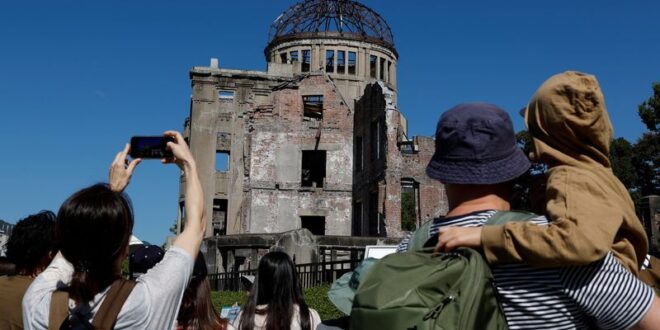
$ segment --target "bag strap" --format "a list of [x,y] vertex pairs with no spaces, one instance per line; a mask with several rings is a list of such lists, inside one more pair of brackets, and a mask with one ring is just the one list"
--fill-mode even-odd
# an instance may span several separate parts
[[[412,233],[409,241],[407,251],[422,251],[425,246],[435,246],[435,243],[431,242],[432,237],[430,237],[430,228],[435,218],[424,223],[416,230]],[[527,221],[538,216],[533,213],[525,211],[519,211],[498,211],[486,221],[485,225],[499,225],[513,221]]]
[[59,290],[52,293],[50,305],[49,309],[49,313],[48,330],[60,330],[62,324],[68,317],[68,304],[69,296],[68,292]]
[[517,221],[527,221],[533,218],[538,217],[538,215],[526,211],[513,210],[509,211],[498,211],[486,221],[485,225],[500,225],[508,222]]
[[[110,287],[103,302],[94,316],[92,324],[96,330],[109,330],[113,329],[118,315],[123,305],[137,283],[132,280],[119,279],[113,282]],[[59,330],[64,322],[68,319],[69,313],[68,302],[70,294],[66,291],[59,290],[52,293],[49,316],[48,330]]]
[[408,244],[407,251],[419,251],[423,249],[427,241],[429,240],[430,236],[429,234],[431,225],[433,224],[433,219],[432,219],[422,224],[418,229],[413,232],[411,236]]
[[92,324],[96,330],[109,330],[113,329],[118,315],[126,300],[132,291],[136,284],[136,282],[132,280],[127,280],[123,279],[116,280],[110,287],[103,302],[98,311],[95,315]]

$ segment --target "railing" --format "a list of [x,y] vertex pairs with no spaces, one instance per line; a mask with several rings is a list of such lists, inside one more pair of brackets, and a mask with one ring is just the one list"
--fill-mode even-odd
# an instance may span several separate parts
[[[300,280],[300,284],[302,288],[307,288],[321,285],[331,283],[337,278],[354,269],[361,260],[345,260],[347,261],[324,262],[317,263],[299,264],[295,266]],[[241,276],[252,276],[256,275],[256,270],[245,270],[240,271],[210,274],[208,276],[212,290],[217,291],[240,291],[245,289],[241,284]]]

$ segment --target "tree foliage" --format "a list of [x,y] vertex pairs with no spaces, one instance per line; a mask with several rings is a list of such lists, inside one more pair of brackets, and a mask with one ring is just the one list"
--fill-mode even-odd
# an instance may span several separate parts
[[650,131],[656,134],[660,132],[660,82],[654,82],[653,85],[653,94],[650,98],[639,105],[638,109],[638,113],[642,121],[647,127]]
[[172,225],[168,229],[171,234],[176,235],[178,234],[177,229],[178,221],[179,220],[175,219]]
[[653,195],[660,195],[660,134],[656,132],[647,132],[641,137],[633,147],[633,165],[637,175],[635,187],[642,196]]
[[622,182],[628,189],[636,186],[638,179],[637,173],[635,170],[633,158],[634,158],[634,146],[624,138],[617,138],[612,141],[610,148],[610,161],[613,172]]
[[401,198],[401,226],[402,230],[407,231],[412,231],[416,229],[416,222],[415,203],[414,190],[406,191],[402,189]]
[[633,165],[637,175],[635,187],[642,196],[660,194],[660,94],[660,82],[656,82],[652,84],[653,94],[650,98],[638,106],[638,113],[642,121],[646,126],[649,131],[642,136],[633,147]]

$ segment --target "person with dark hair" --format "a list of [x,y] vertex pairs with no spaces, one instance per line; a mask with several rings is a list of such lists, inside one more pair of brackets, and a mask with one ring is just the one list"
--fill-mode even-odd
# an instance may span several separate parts
[[272,251],[262,257],[259,263],[256,279],[245,305],[234,323],[239,330],[283,330],[287,329],[296,330],[314,330],[321,322],[318,312],[308,307],[304,300],[297,273],[291,258],[286,253],[279,251]]
[[211,296],[211,287],[207,276],[208,272],[203,254],[200,252],[197,257],[195,263],[191,280],[186,289],[182,301],[177,318],[177,330],[221,330],[234,329],[233,326],[229,325],[227,320],[220,318],[212,303]]
[[42,274],[36,278],[26,293],[23,302],[23,319],[26,329],[68,328],[169,329],[173,328],[180,302],[187,284],[190,279],[195,259],[205,232],[206,222],[203,215],[204,204],[202,190],[194,159],[180,132],[168,131],[163,135],[174,138],[174,142],[168,142],[167,147],[174,153],[172,158],[162,159],[162,163],[176,163],[183,172],[186,184],[186,227],[165,254],[162,261],[134,282],[123,280],[121,276],[121,264],[128,254],[128,246],[133,226],[133,212],[128,198],[122,192],[128,184],[134,170],[141,159],[135,159],[130,162],[126,159],[130,146],[117,154],[111,166],[109,185],[97,184],[76,192],[63,203],[57,216],[56,235],[60,252]]
[[14,228],[7,244],[7,260],[14,265],[13,275],[0,277],[0,329],[23,329],[21,302],[26,291],[36,276],[40,274],[53,258],[56,249],[54,236],[55,216],[53,212],[46,211],[41,212],[27,217],[19,221]]
[[15,273],[15,265],[5,256],[0,256],[0,276],[10,275],[14,275]]

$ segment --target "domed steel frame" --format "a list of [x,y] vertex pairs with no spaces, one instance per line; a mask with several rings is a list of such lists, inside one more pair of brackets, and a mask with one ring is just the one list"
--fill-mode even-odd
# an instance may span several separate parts
[[392,32],[385,20],[377,13],[371,9],[355,1],[347,0],[306,0],[298,3],[290,7],[277,18],[271,25],[269,35],[269,43],[266,49],[266,54],[275,44],[286,41],[307,38],[318,38],[318,37],[351,39],[370,42],[381,45],[390,49],[396,53]]

